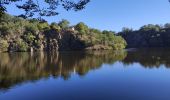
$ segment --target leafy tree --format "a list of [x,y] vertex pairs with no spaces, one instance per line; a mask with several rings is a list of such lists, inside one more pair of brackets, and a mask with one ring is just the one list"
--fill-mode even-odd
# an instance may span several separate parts
[[83,22],[79,22],[81,23],[78,23],[75,27],[76,30],[83,34],[88,33],[89,30],[87,24],[86,26]]
[[58,23],[59,26],[64,29],[69,27],[70,22],[67,20],[64,19]]
[[120,36],[116,36],[113,41],[114,41],[113,46],[112,44],[113,48],[113,49],[118,50],[124,49],[127,45],[126,41]]
[[8,41],[1,38],[0,39],[0,52],[8,51],[8,47],[9,47]]
[[25,32],[27,33],[31,32],[29,33],[37,34],[39,31],[37,25],[31,23],[25,26]]
[[28,44],[21,39],[18,39],[16,43],[17,43],[18,51],[23,52],[29,51],[28,50],[29,47]]
[[149,25],[145,25],[140,28],[141,31],[152,31],[159,32],[160,31],[160,27],[161,26],[157,25],[147,24]]
[[166,28],[170,28],[170,23],[167,23],[163,26]]
[[101,31],[97,29],[91,28],[89,29],[90,33],[96,33],[101,34]]
[[9,28],[7,24],[3,24],[5,25],[0,25],[0,31],[1,29],[0,34],[0,35],[4,35],[3,36],[7,35],[11,33],[10,28],[10,26]]
[[53,29],[57,31],[58,32],[60,32],[61,28],[60,27],[57,23],[53,22],[53,24],[52,22],[50,26],[51,28],[52,29]]
[[[0,0],[0,16],[2,16],[7,10],[6,11],[6,6],[7,6],[12,3],[15,2],[19,2],[19,1],[23,3],[22,5],[16,5],[16,7],[25,11],[25,14],[21,14],[20,17],[26,18],[30,17],[34,17],[38,15],[41,20],[40,16],[54,16],[59,14],[56,9],[60,6],[61,6],[68,11],[68,10],[72,10],[77,11],[84,9],[86,4],[91,1],[89,0],[79,0],[75,2],[76,1],[70,0],[45,0],[41,2],[38,0]],[[43,7],[43,5],[46,5],[46,7]]]
[[37,25],[37,26],[40,32],[41,31],[49,30],[50,28],[47,22],[40,23],[40,21]]
[[131,32],[134,30],[131,28],[123,27],[122,30],[122,32],[126,33]]
[[31,45],[32,45],[32,44],[34,41],[36,37],[33,35],[31,34],[33,33],[28,33],[23,36],[23,37],[26,42]]

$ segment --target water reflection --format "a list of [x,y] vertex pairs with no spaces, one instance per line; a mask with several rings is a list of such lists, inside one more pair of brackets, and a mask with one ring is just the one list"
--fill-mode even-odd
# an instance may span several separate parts
[[163,64],[166,68],[170,67],[170,49],[138,49],[140,50],[126,51],[106,51],[98,52],[100,51],[90,52],[60,52],[42,53],[44,52],[38,53],[2,53],[0,55],[0,90],[5,90],[15,85],[23,82],[32,81],[38,80],[42,78],[47,78],[51,76],[55,78],[61,77],[66,80],[70,78],[72,73],[75,73],[82,76],[88,73],[88,71],[97,69],[101,67],[103,63],[108,64],[113,64],[118,61],[123,63],[126,67],[134,63],[138,63],[142,65],[142,67],[147,68],[159,68]]
[[99,52],[65,52],[57,53],[59,52],[46,53],[40,52],[42,53],[36,53],[32,54],[28,53],[1,53],[0,56],[1,60],[0,61],[0,89],[7,89],[12,86],[19,83],[27,81],[32,81],[37,80],[43,78],[47,78],[50,76],[52,76],[56,78],[61,77],[66,80],[69,78],[72,73],[76,73],[79,75],[84,75],[90,70],[100,68],[103,63],[112,64],[117,61],[121,61],[122,60],[126,57],[127,53],[128,52],[123,51],[117,52],[110,51],[105,52],[101,52],[97,51]]
[[150,49],[140,49],[133,51],[133,50],[128,52],[128,54],[126,58],[122,61],[125,65],[129,65],[134,63],[138,63],[142,65],[142,67],[149,68],[158,68],[162,65],[167,68],[170,68],[170,48],[159,48],[155,49],[154,48]]

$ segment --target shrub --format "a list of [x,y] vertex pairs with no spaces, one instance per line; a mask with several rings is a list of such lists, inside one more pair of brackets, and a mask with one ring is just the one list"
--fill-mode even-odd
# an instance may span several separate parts
[[4,52],[9,50],[8,49],[9,45],[7,40],[0,39],[0,52]]
[[30,44],[32,45],[33,42],[35,38],[34,34],[33,36],[32,33],[27,33],[29,34],[26,34],[23,36],[25,41]]
[[126,41],[120,36],[115,36],[114,40],[113,41],[113,45],[112,46],[114,50],[117,50],[124,49],[127,45]]
[[15,43],[17,43],[18,51],[24,52],[28,51],[28,44],[21,39],[20,39]]

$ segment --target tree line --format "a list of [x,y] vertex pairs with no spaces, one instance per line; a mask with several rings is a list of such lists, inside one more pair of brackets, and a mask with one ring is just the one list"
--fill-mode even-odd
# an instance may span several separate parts
[[70,26],[70,22],[66,20],[63,20],[57,23],[58,22],[54,22],[50,24],[46,22],[42,22],[36,19],[25,19],[18,17],[12,16],[8,14],[4,14],[0,19],[1,23],[0,24],[0,51],[4,52],[5,51],[37,51],[41,50],[41,51],[45,50],[49,51],[50,50],[74,50],[95,49],[122,49],[126,47],[126,41],[120,36],[116,35],[116,33],[112,31],[101,31],[97,29],[91,28],[82,22],[72,26]]
[[150,24],[142,26],[139,30],[135,30],[128,28],[123,28],[122,32],[117,33],[122,36],[126,41],[128,45],[127,46],[128,48],[132,48],[149,47],[170,47],[170,23],[167,23],[163,25],[156,25]]

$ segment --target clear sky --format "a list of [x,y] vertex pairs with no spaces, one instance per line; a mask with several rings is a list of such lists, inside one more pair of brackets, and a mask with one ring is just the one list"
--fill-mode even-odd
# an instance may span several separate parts
[[[88,26],[102,30],[106,30],[119,31],[124,27],[129,27],[134,29],[138,29],[141,26],[145,24],[160,24],[169,23],[170,21],[170,3],[166,0],[91,0],[91,2],[85,7],[87,8],[83,10],[78,12],[71,11],[67,12],[62,9],[58,9],[60,13],[58,16],[45,18],[49,23],[53,22],[57,22],[61,20],[62,19],[66,19],[70,21],[72,25],[73,25],[79,22],[83,22],[87,24]],[[8,12],[12,14],[17,14],[21,12],[20,10],[16,10],[11,6],[8,7]]]

